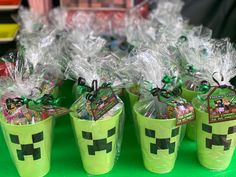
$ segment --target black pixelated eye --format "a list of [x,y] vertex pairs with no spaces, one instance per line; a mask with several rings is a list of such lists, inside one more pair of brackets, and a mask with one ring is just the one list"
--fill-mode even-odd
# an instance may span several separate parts
[[92,134],[93,133],[89,132],[82,131],[82,136],[83,138],[88,140],[92,140]]
[[12,143],[17,144],[19,144],[19,137],[16,135],[10,134],[10,138]]
[[115,134],[116,130],[116,127],[113,128],[109,130],[108,131],[108,137],[110,137]]
[[145,128],[145,135],[148,137],[155,138],[155,130],[153,130]]
[[233,127],[229,127],[228,130],[228,134],[231,134],[236,133],[236,126],[231,126]]
[[178,135],[179,133],[179,127],[178,127],[172,130],[171,138],[172,137],[174,137]]
[[38,132],[40,133],[34,134],[32,136],[33,143],[35,143],[39,142],[43,140],[43,132]]
[[212,133],[212,127],[209,125],[203,123],[202,126],[202,130],[208,133]]

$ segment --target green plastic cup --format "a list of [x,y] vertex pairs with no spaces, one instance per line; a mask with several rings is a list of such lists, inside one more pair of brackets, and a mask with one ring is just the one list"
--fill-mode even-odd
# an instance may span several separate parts
[[137,110],[137,106],[138,108],[142,102],[137,102],[134,106],[134,111],[137,117],[138,124],[140,137],[140,141],[143,159],[145,168],[150,171],[156,173],[167,173],[171,171],[174,167],[177,155],[177,151],[178,149],[180,136],[181,128],[180,126],[176,126],[176,118],[170,119],[154,119],[142,116]]
[[182,93],[181,97],[185,99],[189,102],[191,102],[193,98],[194,98],[198,95],[202,93],[200,92],[192,91],[187,89],[183,87],[182,88]]
[[116,158],[117,148],[117,142],[119,137],[120,129],[120,120],[122,116],[123,108],[121,108],[113,117],[107,118],[100,120],[95,121],[87,120],[80,119],[76,117],[74,112],[71,112],[70,114],[76,137],[76,140],[79,148],[83,166],[87,173],[94,175],[105,174],[112,170]]
[[[133,111],[133,106],[134,106],[137,101],[138,103],[139,97],[139,96],[135,94],[132,93],[132,91],[131,93],[129,89],[126,89],[126,93],[128,94],[128,98],[129,100],[128,104],[126,108],[131,111],[129,111],[129,115],[132,117],[134,124],[135,128],[137,137],[138,137],[138,141],[139,141],[138,126],[136,117],[134,112]],[[180,139],[180,141],[181,143],[185,135],[186,129],[186,125],[182,125]]]
[[52,131],[53,121],[52,117],[42,121],[35,124],[27,125],[13,125],[7,123],[1,119],[1,124],[6,144],[7,144],[10,154],[12,158],[20,176],[25,177],[40,177],[44,176],[49,172],[50,168],[51,151],[52,137]]
[[[186,136],[191,140],[195,141],[196,139],[196,125],[195,121],[191,121],[193,122],[188,123],[186,129]],[[196,97],[197,95],[201,94],[200,92],[192,91],[187,89],[183,87],[182,88],[182,98],[186,99],[188,102],[192,102],[192,99]]]
[[208,113],[205,112],[199,109],[197,104],[196,99],[193,99],[193,105],[195,109],[196,118],[196,122],[197,136],[196,135],[197,145],[198,157],[200,164],[209,169],[216,170],[223,170],[227,168],[231,162],[232,156],[234,152],[236,140],[236,120],[229,121],[209,124],[209,122]]
[[180,139],[180,144],[182,142],[184,138],[186,133],[187,125],[185,124],[183,125],[181,125]]
[[133,108],[136,102],[138,102],[139,98],[139,96],[129,91],[131,90],[127,89],[126,88],[126,92],[128,99],[128,101],[126,107],[129,118],[130,116],[131,121],[133,121],[137,137],[139,143],[139,141],[138,126],[136,117],[134,111],[133,113]]
[[126,88],[127,95],[128,93],[128,98],[129,102],[128,109],[130,110],[130,114],[133,118],[134,113],[133,112],[133,106],[134,106],[137,101],[138,103],[139,97],[139,96],[129,91],[131,90],[127,89]]

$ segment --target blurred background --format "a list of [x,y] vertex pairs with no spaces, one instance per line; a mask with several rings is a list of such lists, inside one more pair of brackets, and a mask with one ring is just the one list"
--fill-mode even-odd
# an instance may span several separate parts
[[[184,5],[182,11],[182,15],[190,20],[190,24],[197,25],[203,25],[213,30],[213,37],[217,38],[228,37],[230,38],[232,42],[236,42],[236,0],[183,0],[185,4]],[[17,10],[7,10],[3,11],[0,11],[0,23],[13,23],[12,15],[17,15]],[[4,43],[0,43],[0,56],[4,54],[7,50],[14,49],[16,45],[14,41],[12,42]],[[155,9],[158,2],[158,0],[149,0],[149,10]],[[56,7],[60,5],[60,0],[53,0],[53,6]],[[22,0],[22,5],[28,7],[29,5],[27,0]],[[0,2],[2,1],[4,0],[0,0]]]

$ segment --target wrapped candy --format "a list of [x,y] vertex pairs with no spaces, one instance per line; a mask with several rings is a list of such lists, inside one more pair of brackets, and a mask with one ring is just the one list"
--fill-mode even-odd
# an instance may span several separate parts
[[[117,158],[119,154],[122,137],[124,119],[124,109],[122,101],[117,97],[109,86],[103,85],[98,88],[95,87],[96,80],[93,80],[93,86],[95,86],[92,91],[88,91],[79,97],[79,99],[73,104],[71,108],[72,112],[70,114],[72,121],[76,137],[77,144],[78,143],[84,168],[88,174],[103,174],[111,171]],[[90,145],[89,141],[85,141],[84,139],[89,139],[98,142],[98,144],[91,145],[91,149],[89,146]],[[97,155],[97,151],[103,151],[98,154]],[[104,146],[109,142],[108,146]]]
[[[154,50],[160,46],[164,46],[163,52],[171,53],[173,59],[179,60],[180,55],[177,47],[181,40],[181,36],[186,36],[189,32],[191,28],[187,26],[187,24],[181,16],[180,11],[183,4],[179,1],[158,1],[158,8],[149,15],[149,19],[140,18],[137,14],[132,14],[126,18],[126,33],[128,42],[129,42],[135,45],[135,48],[131,51],[131,55],[135,56],[137,51],[144,50],[147,48]],[[140,91],[139,92],[140,87],[138,82],[136,80],[133,86],[126,90],[128,94],[129,98],[129,102],[131,103],[131,107],[133,107],[134,103],[139,99]],[[179,65],[178,62],[176,62],[176,65]]]
[[[56,86],[62,83],[63,77],[63,72],[65,71],[66,65],[70,59],[66,51],[67,42],[66,37],[67,39],[67,34],[69,30],[63,22],[59,22],[59,17],[63,19],[63,14],[64,14],[62,10],[55,9],[50,13],[49,18],[51,23],[41,23],[43,28],[35,29],[32,27],[37,24],[37,20],[39,21],[40,17],[36,16],[36,21],[28,20],[29,21],[25,20],[30,16],[34,15],[29,12],[29,11],[25,9],[21,9],[20,14],[21,20],[24,21],[24,20],[28,21],[23,23],[23,27],[18,37],[18,49],[21,56],[24,62],[28,62],[35,71],[35,73],[37,69],[38,71],[43,70],[42,72],[47,73],[47,78],[55,82]],[[60,13],[61,11],[61,16],[54,16]],[[58,91],[58,86],[54,89]]]
[[[138,128],[140,142],[145,166],[148,170],[157,173],[166,173],[171,171],[174,166],[177,155],[177,150],[180,142],[181,130],[181,124],[187,123],[193,119],[193,108],[185,99],[180,98],[181,90],[181,82],[178,69],[168,53],[168,49],[162,49],[167,46],[160,46],[160,48],[156,48],[156,50],[148,49],[139,51],[131,62],[131,66],[129,66],[138,72],[136,73],[141,73],[140,91],[141,93],[140,99],[134,106],[136,128]],[[154,144],[149,141],[155,137],[156,140]],[[173,142],[172,147],[168,146],[169,141]],[[162,151],[158,152],[160,148]],[[163,53],[164,50],[167,53]]]
[[[72,45],[69,47],[67,49],[70,54],[71,61],[67,64],[67,66],[65,74],[66,78],[68,78],[77,81],[78,78],[81,77],[81,74],[86,74],[88,79],[92,79],[88,81],[88,83],[92,83],[93,78],[98,78],[96,73],[96,69],[92,62],[94,62],[93,58],[94,58],[98,55],[100,55],[100,51],[101,51],[105,44],[105,40],[99,37],[94,36],[92,32],[93,31],[88,31],[82,35],[81,33],[82,31],[78,29],[76,29],[72,31],[72,32],[68,37],[68,43],[69,41]],[[73,88],[73,94],[75,98],[78,98],[82,93],[76,91],[76,87],[78,86],[78,83],[76,82]],[[91,73],[92,70],[95,71]],[[95,76],[92,75],[95,74]]]
[[171,26],[176,25],[176,26],[174,27],[178,29],[172,29],[172,31],[175,30],[180,30],[177,28],[181,27],[182,28],[183,16],[182,18],[181,11],[182,7],[184,4],[182,1],[178,0],[159,0],[158,5],[157,3],[157,8],[150,14],[150,18],[152,19],[156,18],[159,21],[165,26],[171,29]]
[[[229,81],[234,75],[233,70],[232,72],[231,66],[233,69],[233,63],[232,59],[234,55],[234,50],[232,45],[226,39],[220,41],[212,40],[202,43],[206,46],[200,45],[199,44],[199,48],[190,48],[180,49],[182,56],[184,56],[184,63],[188,66],[189,72],[188,70],[189,76],[192,72],[192,78],[187,77],[189,78],[185,80],[186,86],[191,86],[193,91],[198,91],[198,94],[208,94],[212,86],[219,85],[218,81],[223,81],[222,85],[230,85]],[[206,111],[207,107],[204,103],[201,108]],[[224,67],[229,67],[228,69]],[[188,80],[192,80],[191,82]],[[225,64],[230,63],[227,65]],[[227,80],[224,79],[227,78]],[[190,89],[190,87],[187,88]]]
[[[98,80],[93,80],[92,84],[92,88],[85,86],[86,82],[82,84],[82,79],[81,81],[81,86],[83,85],[88,88],[85,93],[81,95],[77,101],[72,105],[71,110],[70,116],[71,116],[76,138],[77,143],[78,143],[84,168],[87,173],[97,175],[106,173],[111,171],[117,158],[119,154],[122,137],[124,118],[124,108],[123,103],[113,91],[110,85],[104,84],[98,87]],[[84,139],[89,139],[98,142],[98,144],[91,145],[91,149],[89,146],[90,145],[89,141],[85,141]],[[102,151],[98,155],[96,151]]]
[[[50,104],[54,105],[54,101],[57,102],[51,94],[53,94],[54,88],[56,85],[53,75],[49,71],[49,67],[48,69],[46,65],[42,68],[38,66],[36,67],[31,67],[27,61],[16,60],[16,66],[12,67],[12,65],[8,65],[9,76],[4,83],[11,87],[6,88],[6,85],[1,85],[5,89],[1,96],[1,104],[3,113],[8,123],[20,125],[31,124],[36,123],[50,116],[45,113],[40,113],[33,109],[35,107],[47,105],[48,107]],[[3,79],[0,81],[4,81]],[[53,107],[50,108],[53,109]]]
[[159,32],[160,26],[161,24],[157,21],[153,22],[155,21],[148,20],[140,17],[135,14],[131,14],[129,17],[128,15],[125,21],[125,33],[127,37],[128,42],[133,44],[137,47],[144,46],[150,46],[150,44],[157,42],[157,41],[160,37],[160,30]]
[[[123,65],[122,59],[121,59],[114,55],[110,54],[110,52],[101,52],[104,47],[105,42],[102,38],[91,35],[87,36],[87,38],[83,37],[84,42],[78,40],[78,42],[74,42],[71,49],[70,49],[74,55],[73,54],[72,60],[68,63],[67,68],[65,74],[66,78],[68,78],[77,81],[74,87],[75,87],[74,91],[76,92],[76,99],[85,92],[87,92],[91,86],[89,86],[95,79],[99,84],[108,83],[112,84],[112,88],[121,88],[124,86],[124,82],[127,83],[129,82],[129,78],[127,78],[127,74],[125,69]],[[94,50],[90,51],[89,46],[99,46]],[[88,45],[84,45],[85,42]],[[85,51],[89,50],[89,52]],[[77,38],[72,38],[75,39]]]
[[[105,40],[100,37],[93,35],[93,31],[85,32],[81,34],[79,29],[77,29],[71,33],[69,40],[73,41],[70,49],[71,53],[71,60],[68,64],[65,74],[65,77],[76,81],[74,89],[76,100],[72,106],[70,115],[72,119],[72,123],[74,128],[75,134],[79,147],[84,168],[88,174],[103,174],[112,170],[116,158],[119,154],[123,129],[124,117],[124,107],[123,103],[114,90],[123,88],[125,84],[129,82],[127,71],[124,66],[123,60],[115,55],[111,54],[110,51],[104,51],[105,44]],[[89,142],[84,139],[93,140],[99,143],[93,145],[89,148]],[[97,151],[104,151],[98,154]],[[108,142],[108,146],[104,145]]]
[[[62,107],[57,107],[61,99],[53,96],[54,87],[56,87],[54,77],[48,77],[52,74],[49,71],[50,66],[42,66],[38,64],[34,65],[27,59],[17,58],[15,61],[15,65],[11,65],[7,64],[7,68],[9,75],[3,79],[0,77],[1,86],[0,84],[1,96],[1,118],[0,116],[1,125],[10,154],[20,176],[29,176],[33,173],[37,176],[43,176],[47,174],[50,169],[50,162],[52,138],[53,117],[60,116],[68,113],[70,111]],[[16,149],[16,144],[21,146],[23,150]],[[32,156],[32,158],[25,158],[25,156]],[[38,144],[36,149],[33,144]],[[25,168],[27,166],[27,171]]]
[[[86,78],[87,83],[92,83],[93,80],[97,78],[102,79],[100,82],[98,79],[98,83],[108,82],[112,81],[114,87],[118,92],[122,92],[122,82],[128,82],[129,78],[127,78],[128,75],[123,65],[126,58],[132,50],[133,46],[128,43],[125,39],[119,36],[113,35],[104,35],[100,37],[95,35],[94,31],[90,31],[78,28],[75,28],[68,37],[68,41],[71,45],[67,49],[70,56],[71,62],[68,62],[66,74],[66,77],[76,81],[82,75],[86,75],[85,80]],[[77,81],[74,86],[73,92],[76,99],[81,94],[75,90],[78,85]],[[118,83],[119,87],[116,86]],[[93,72],[90,71],[93,70]]]
[[[214,58],[210,57],[211,55],[211,48],[212,46],[210,41],[211,39],[211,35],[212,31],[211,30],[201,26],[194,27],[185,35],[180,37],[177,44],[179,68],[180,68],[183,82],[182,90],[182,94],[181,96],[190,102],[199,94],[208,92],[210,87],[209,79],[205,76],[204,72],[202,72],[201,68],[206,66],[207,67],[211,67],[211,62],[214,62]],[[196,139],[196,133],[195,122],[190,122],[187,126],[186,134],[189,139],[194,140]],[[196,66],[192,64],[193,60],[200,62]]]
[[[131,68],[137,68],[139,75],[141,75],[142,81],[140,81],[140,86],[141,98],[146,98],[152,95],[159,97],[158,101],[160,102],[167,102],[165,103],[171,102],[173,97],[180,96],[181,92],[181,88],[182,82],[178,75],[179,72],[173,62],[174,60],[170,59],[169,56],[164,56],[163,53],[155,52],[149,49],[148,50],[139,52],[134,58],[136,58],[131,64]],[[166,118],[167,113],[161,113],[158,110],[154,111],[153,113],[149,112],[150,117],[157,118]],[[165,117],[159,117],[155,115],[156,111],[159,115],[159,113]],[[170,115],[171,118],[175,115]],[[140,68],[143,68],[141,72]],[[180,99],[182,98],[177,98]],[[155,105],[154,106],[155,109]]]
[[19,10],[19,19],[18,19],[21,23],[21,33],[36,33],[47,28],[48,24],[45,16],[40,16],[31,12],[31,11],[23,7],[22,6]]
[[[29,101],[32,103],[38,103],[41,101],[38,99],[46,99],[45,94],[48,96],[47,99],[52,100],[58,95],[58,84],[62,81],[63,77],[63,73],[65,69],[64,64],[68,60],[63,52],[63,48],[65,43],[63,38],[66,34],[58,36],[63,29],[59,28],[53,28],[57,25],[56,21],[54,24],[55,26],[51,28],[49,24],[43,24],[43,28],[37,29],[33,29],[33,24],[38,23],[31,20],[25,22],[18,38],[19,47],[14,57],[3,57],[2,59],[7,67],[8,77],[8,82],[13,84],[7,89],[10,94],[16,95],[17,99],[23,104],[18,107],[24,106],[29,107],[28,102]],[[22,8],[20,12],[21,19],[28,18],[28,16],[35,17],[30,12]],[[18,104],[12,97],[10,101]],[[33,122],[23,121],[27,124],[29,124]],[[23,103],[24,97],[27,101]],[[35,16],[36,19],[40,19],[39,17]]]
[[103,37],[106,41],[106,44],[104,50],[107,50],[107,52],[110,52],[117,56],[121,58],[126,56],[133,50],[134,46],[128,42],[126,37],[125,36],[113,35],[102,35],[102,39]]
[[[211,34],[211,30],[207,29],[204,28],[200,26],[201,27],[196,27],[192,29],[191,33],[189,33],[186,37],[186,38],[185,42],[178,46],[180,67],[182,67],[183,87],[188,90],[196,92],[203,92],[203,93],[208,90],[204,90],[205,85],[209,87],[209,82],[204,77],[200,71],[200,70],[202,66],[199,66],[205,62],[203,61],[210,59],[209,57],[211,54],[211,45],[210,40]],[[199,61],[198,65],[200,68],[197,68],[197,66],[192,65],[191,62],[193,60]],[[189,100],[190,102],[192,98],[185,97]]]
[[[234,127],[236,123],[235,118],[236,117],[235,110],[235,91],[229,81],[233,77],[235,76],[235,50],[227,38],[220,40],[210,40],[210,47],[207,53],[208,55],[204,58],[193,57],[188,63],[199,69],[199,71],[202,75],[210,84],[207,91],[203,94],[200,94],[192,100],[196,115],[196,124],[195,128],[198,153],[198,158],[201,164],[205,167],[214,170],[225,170],[229,165],[235,148],[234,147],[235,137],[231,127]],[[216,143],[216,139],[221,141],[216,145],[225,147],[222,149],[215,147]],[[208,141],[212,142],[212,145],[206,143]],[[231,142],[228,145],[227,142]]]

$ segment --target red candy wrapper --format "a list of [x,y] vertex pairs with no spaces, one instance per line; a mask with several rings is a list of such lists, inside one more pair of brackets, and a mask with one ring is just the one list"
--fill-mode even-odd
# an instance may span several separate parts
[[0,76],[9,76],[8,66],[9,67],[10,66],[11,67],[10,65],[12,65],[12,67],[16,64],[15,63],[7,62],[8,63],[2,62],[0,62]]

